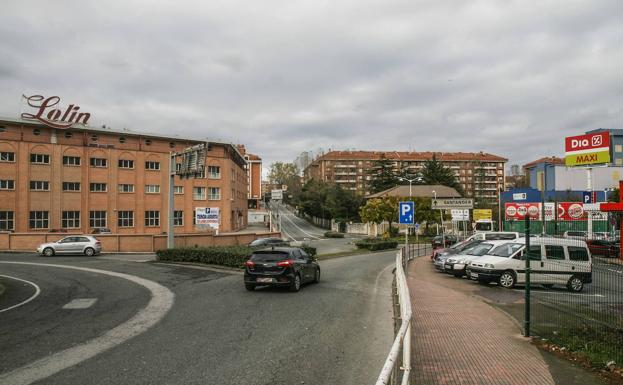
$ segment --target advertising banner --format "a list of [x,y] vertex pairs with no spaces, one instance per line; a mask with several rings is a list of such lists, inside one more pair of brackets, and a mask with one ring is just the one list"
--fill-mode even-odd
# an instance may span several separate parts
[[523,220],[528,214],[532,220],[533,219],[538,220],[540,217],[541,207],[540,203],[524,203],[506,202],[505,205],[505,212],[506,220]]
[[196,225],[202,226],[208,226],[215,229],[219,230],[220,218],[220,211],[218,207],[214,208],[196,207],[195,209],[196,221]]
[[[506,220],[524,220],[528,214],[532,220],[541,220],[541,203],[519,203],[509,202],[505,204],[505,214]],[[563,221],[568,221],[587,220],[587,215],[581,202],[558,202],[557,219]],[[545,202],[545,220],[548,221],[554,220],[554,202]]]
[[601,132],[599,133],[575,136],[565,138],[565,166],[573,166],[610,163],[610,136],[609,132]]
[[579,202],[560,202],[558,205],[558,219],[567,221],[578,220],[586,220],[587,216],[583,208],[583,204]]
[[490,209],[474,209],[473,212],[473,219],[474,221],[481,220],[492,220],[492,210]]

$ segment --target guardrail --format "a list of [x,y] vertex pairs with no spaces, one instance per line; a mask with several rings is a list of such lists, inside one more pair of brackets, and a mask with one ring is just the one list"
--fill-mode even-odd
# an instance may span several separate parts
[[[395,273],[401,324],[384,365],[376,382],[376,385],[386,385],[390,383],[393,374],[395,382],[397,380],[399,371],[402,371],[401,385],[405,385],[409,383],[411,356],[411,331],[412,313],[409,290],[407,284],[405,270],[409,261],[415,257],[426,255],[433,250],[430,245],[417,244],[405,246],[397,253]],[[402,349],[402,365],[399,365],[398,359]]]

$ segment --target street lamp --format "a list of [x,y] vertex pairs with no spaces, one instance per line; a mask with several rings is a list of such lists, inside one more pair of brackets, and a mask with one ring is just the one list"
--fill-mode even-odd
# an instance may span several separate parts
[[423,178],[421,177],[417,177],[413,179],[409,179],[404,177],[399,177],[398,179],[401,181],[408,181],[409,183],[409,197],[413,196],[412,195],[412,182],[417,181],[419,182],[423,180]]
[[[442,230],[442,244],[444,248],[445,246],[445,234],[443,220],[443,212],[441,208],[438,210],[440,211],[440,215]],[[435,190],[432,190],[432,192],[434,196],[435,202],[437,199],[437,195]],[[439,231],[437,231],[437,235],[439,235]]]

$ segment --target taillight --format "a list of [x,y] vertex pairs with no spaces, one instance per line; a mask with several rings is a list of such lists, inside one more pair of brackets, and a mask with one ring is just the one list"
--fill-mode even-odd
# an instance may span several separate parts
[[294,265],[294,260],[290,259],[286,260],[284,260],[277,263],[277,266],[282,267],[289,267]]
[[250,268],[254,268],[255,265],[253,261],[248,260],[248,261],[245,262],[245,265]]
[[94,244],[99,245],[101,245],[101,243],[102,242],[98,241]]

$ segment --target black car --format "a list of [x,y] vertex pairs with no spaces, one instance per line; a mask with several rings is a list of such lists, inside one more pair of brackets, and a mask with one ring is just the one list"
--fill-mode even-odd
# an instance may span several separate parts
[[279,238],[258,238],[253,241],[248,245],[251,247],[270,247],[275,246],[273,247],[289,246],[289,242],[286,240]]
[[256,250],[245,263],[244,282],[246,289],[250,291],[254,290],[256,286],[272,286],[287,287],[292,291],[299,291],[302,284],[309,282],[317,283],[320,279],[320,268],[316,259],[310,256],[300,248],[286,247]]
[[[457,236],[448,234],[443,237],[441,235],[433,237],[432,244],[433,249],[440,247],[448,247],[456,243],[458,241]],[[445,238],[445,245],[444,242],[443,238]]]

